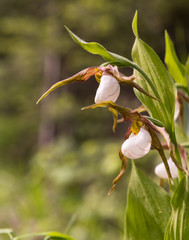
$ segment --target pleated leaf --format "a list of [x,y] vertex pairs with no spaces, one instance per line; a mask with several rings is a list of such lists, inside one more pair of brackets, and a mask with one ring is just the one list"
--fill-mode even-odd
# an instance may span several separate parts
[[157,185],[148,177],[138,170],[135,166],[133,161],[131,175],[128,189],[127,198],[126,216],[125,233],[125,240],[132,240],[141,239],[150,240],[154,239],[157,240],[161,240],[163,239],[167,223],[171,213],[170,198],[166,191]]
[[189,238],[189,177],[184,177],[180,183],[179,184],[173,196],[171,201],[172,209],[171,217],[170,218],[167,227],[164,240],[188,240]]
[[[138,35],[137,24],[137,11],[133,21],[133,31],[136,37],[134,45],[132,51],[132,55],[133,61],[143,69],[149,77],[153,83],[153,84],[157,90],[160,101],[155,101],[152,99],[148,98],[142,94],[137,90],[135,90],[135,94],[144,105],[152,117],[158,120],[163,123],[166,127],[167,131],[170,133],[174,132],[174,112],[175,106],[176,90],[173,79],[160,59],[153,49],[140,39]],[[148,84],[146,84],[146,81],[140,80],[136,80],[137,84],[138,84],[144,89],[150,93],[152,93],[152,91]],[[139,72],[135,70],[133,74],[142,78],[142,76]]]
[[165,55],[165,62],[169,71],[174,79],[176,83],[177,83],[181,86],[187,90],[187,80],[185,76],[185,67],[179,60],[176,53],[173,42],[171,40],[166,30],[165,32],[165,44],[166,48]]

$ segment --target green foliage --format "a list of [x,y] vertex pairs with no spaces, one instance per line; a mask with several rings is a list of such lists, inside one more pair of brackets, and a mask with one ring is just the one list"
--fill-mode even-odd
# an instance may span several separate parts
[[68,235],[57,232],[49,232],[35,233],[25,234],[27,235],[15,236],[15,235],[12,229],[0,229],[0,235],[2,234],[6,234],[10,237],[8,238],[12,240],[29,239],[34,239],[42,236],[43,238],[44,236],[44,240],[75,240],[69,236]]
[[165,125],[160,121],[156,119],[149,116],[144,116],[151,121],[151,122],[160,127],[165,127]]
[[165,62],[168,68],[168,69],[177,84],[178,83],[188,94],[188,89],[187,80],[185,74],[185,66],[179,61],[177,56],[175,50],[173,43],[170,38],[166,30],[165,33],[165,43],[166,47],[165,56]]
[[[138,37],[137,24],[137,14],[136,12],[133,22],[133,31],[136,37],[132,52],[133,61],[137,63],[148,75],[153,83],[158,92],[158,98],[161,101],[156,101],[148,98],[139,92],[140,91],[135,90],[135,94],[146,107],[151,116],[161,122],[165,125],[167,130],[170,134],[174,133],[174,117],[175,99],[176,89],[172,79],[170,75],[163,64],[158,56],[152,48],[151,48]],[[139,80],[135,80],[139,85],[149,93],[153,94],[152,90],[148,86],[145,81]],[[143,77],[135,69],[134,73],[136,76]]]
[[45,240],[75,240],[69,236],[65,234],[63,234],[56,232],[50,232],[48,233],[43,233],[45,234],[42,234],[46,236]]
[[[70,30],[66,26],[66,28],[73,40],[77,43],[84,49],[89,52],[93,54],[97,54],[101,56],[106,60],[110,62],[114,62],[115,61],[114,57],[111,56],[111,52],[110,54],[101,44],[94,42],[92,42],[88,43],[83,40],[77,36]],[[125,59],[125,64],[128,64],[129,66],[129,60]]]
[[168,194],[162,188],[158,186],[148,177],[138,170],[135,166],[133,161],[132,170],[130,178],[128,191],[127,196],[126,216],[126,220],[125,239],[129,240],[142,239],[150,240],[153,239],[162,240],[163,238],[166,227],[170,214],[171,210],[170,203],[170,198]]
[[185,75],[188,82],[189,80],[189,56],[188,56],[185,66]]
[[182,179],[182,180],[179,184],[173,196],[171,201],[172,209],[171,217],[170,218],[167,227],[164,240],[187,240],[189,235],[189,177],[187,176]]

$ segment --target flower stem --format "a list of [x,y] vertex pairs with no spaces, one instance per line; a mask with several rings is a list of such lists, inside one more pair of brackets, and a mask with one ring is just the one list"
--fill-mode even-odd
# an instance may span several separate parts
[[[179,150],[177,143],[175,143],[175,155],[176,159],[181,166],[182,166],[182,163]],[[184,172],[178,168],[179,180],[181,181],[184,176]]]
[[[175,157],[178,163],[182,166],[182,161],[181,159],[179,150],[175,134],[175,132],[174,132],[171,137],[172,143],[174,144],[175,148]],[[179,177],[179,181],[181,181],[184,176],[184,173],[181,169],[177,168],[178,170]]]

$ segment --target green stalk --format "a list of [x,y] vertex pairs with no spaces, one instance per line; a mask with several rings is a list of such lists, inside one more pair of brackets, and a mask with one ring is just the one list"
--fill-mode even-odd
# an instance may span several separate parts
[[[175,145],[175,155],[176,159],[181,166],[182,166],[182,163],[179,150],[177,143]],[[184,172],[182,170],[178,169],[179,178],[180,182],[184,176]]]
[[[179,150],[175,135],[175,133],[172,134],[172,139],[171,139],[174,144],[175,148],[175,156],[178,163],[182,166],[182,163]],[[184,172],[178,168],[177,167],[179,176],[179,181],[181,181],[184,176]]]

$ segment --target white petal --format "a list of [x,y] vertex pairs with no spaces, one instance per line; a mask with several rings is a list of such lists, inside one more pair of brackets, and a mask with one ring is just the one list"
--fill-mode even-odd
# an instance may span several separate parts
[[176,99],[175,106],[174,118],[175,122],[178,117],[180,112],[180,104],[178,100],[177,101]]
[[[165,167],[163,163],[158,164],[155,168],[155,170],[154,170],[156,175],[161,178],[164,179],[168,179],[168,177]],[[178,176],[178,172],[177,168],[171,158],[170,157],[167,161],[168,164],[170,169],[171,174],[173,178],[177,178]]]
[[96,104],[100,103],[104,101],[110,101],[115,102],[117,99],[120,93],[120,86],[116,78],[114,78],[111,74],[105,73],[103,73],[99,86],[96,92],[95,100],[94,100]]
[[151,147],[151,142],[152,140],[150,135],[148,131],[143,127],[142,126],[138,134],[137,135],[131,134],[127,140],[122,144],[121,150],[124,156],[125,156],[131,159],[136,159],[142,157],[148,153]]

